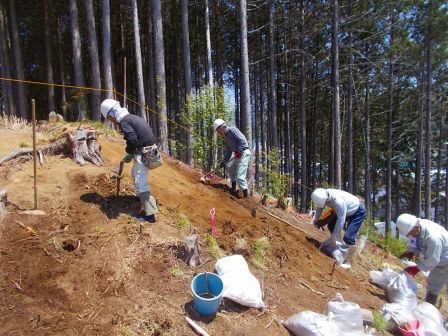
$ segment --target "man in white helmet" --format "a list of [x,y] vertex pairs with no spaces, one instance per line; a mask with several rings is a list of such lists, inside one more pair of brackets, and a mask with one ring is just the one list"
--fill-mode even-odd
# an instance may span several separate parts
[[311,197],[317,208],[313,218],[312,223],[316,225],[325,207],[333,209],[337,216],[327,225],[331,233],[331,239],[330,241],[333,246],[336,246],[337,242],[341,242],[340,236],[342,228],[346,225],[343,241],[348,247],[348,260],[352,257],[355,251],[356,237],[366,215],[364,205],[360,202],[359,198],[345,191],[336,189],[328,189],[318,188],[312,193]]
[[216,131],[218,135],[225,137],[226,143],[226,150],[223,160],[219,166],[223,167],[231,160],[233,152],[233,162],[229,170],[229,174],[231,179],[231,193],[238,196],[236,188],[237,183],[240,190],[242,190],[244,199],[248,197],[248,191],[247,172],[251,154],[248,143],[246,138],[238,128],[234,127],[228,127],[223,119],[216,119],[213,124],[214,131]]
[[[401,234],[411,237],[416,238],[416,250],[421,256],[421,261],[415,266],[407,267],[404,271],[413,276],[417,275],[421,271],[429,271],[427,282],[427,289],[425,301],[435,305],[439,294],[448,283],[448,232],[445,228],[438,224],[426,219],[421,219],[409,214],[402,214],[397,219],[396,225]],[[402,256],[413,257],[413,252],[409,251]]]
[[135,188],[145,212],[144,216],[138,219],[152,223],[156,221],[155,215],[158,211],[156,202],[149,189],[148,178],[148,170],[144,153],[153,150],[157,150],[156,139],[151,128],[144,119],[138,116],[130,114],[126,108],[121,108],[120,103],[112,99],[105,99],[101,105],[101,113],[104,118],[109,120],[119,127],[126,141],[126,153],[123,159],[124,162],[128,163],[134,160],[134,164],[132,168],[131,173],[134,178]]

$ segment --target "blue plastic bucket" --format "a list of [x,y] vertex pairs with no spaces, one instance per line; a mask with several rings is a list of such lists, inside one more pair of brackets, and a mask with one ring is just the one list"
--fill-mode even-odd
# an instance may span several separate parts
[[[191,284],[191,290],[193,294],[194,298],[193,304],[196,312],[201,315],[211,315],[215,313],[218,309],[221,302],[223,291],[223,283],[221,279],[217,274],[208,272],[206,273],[201,273],[194,277]],[[206,278],[207,280],[207,286],[206,283]]]

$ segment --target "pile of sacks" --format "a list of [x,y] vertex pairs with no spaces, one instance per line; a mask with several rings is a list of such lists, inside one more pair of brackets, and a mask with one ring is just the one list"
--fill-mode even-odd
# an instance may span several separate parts
[[366,330],[363,323],[363,312],[358,304],[344,301],[342,295],[338,293],[334,299],[328,302],[325,311],[325,315],[310,311],[304,311],[289,317],[286,321],[282,321],[283,325],[292,333],[297,336],[357,336],[372,335],[375,330]]
[[417,320],[419,325],[416,331],[421,335],[432,336],[448,336],[448,331],[445,329],[443,317],[435,306],[425,302],[418,303],[417,292],[417,286],[410,275],[405,272],[398,273],[392,270],[386,265],[382,271],[371,271],[370,275],[372,282],[381,288],[385,289],[389,303],[384,305],[380,311],[383,316],[392,323],[392,328],[397,329],[402,323],[411,323]]

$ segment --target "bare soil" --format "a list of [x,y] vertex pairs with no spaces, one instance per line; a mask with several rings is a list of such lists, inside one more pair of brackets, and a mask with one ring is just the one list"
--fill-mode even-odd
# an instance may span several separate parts
[[[368,271],[379,267],[389,256],[371,246],[350,271],[334,266],[334,261],[318,251],[319,243],[328,234],[311,227],[309,215],[269,209],[292,226],[269,216],[260,206],[254,219],[250,212],[258,203],[258,197],[242,200],[231,197],[219,180],[208,184],[201,182],[199,172],[166,156],[163,167],[151,171],[149,179],[152,192],[159,201],[160,209],[156,225],[142,224],[134,216],[141,210],[130,173],[131,165],[126,165],[120,195],[116,196],[116,181],[112,169],[124,153],[123,141],[100,139],[107,166],[98,167],[88,164],[82,167],[67,157],[50,157],[46,165],[38,168],[38,182],[39,208],[46,212],[45,216],[22,215],[20,210],[33,209],[33,169],[31,161],[16,165],[0,167],[0,186],[7,188],[11,202],[10,211],[0,222],[0,335],[195,335],[183,318],[188,315],[212,335],[289,335],[278,321],[302,310],[323,311],[327,302],[339,292],[344,298],[370,310],[379,309],[385,302],[383,291],[370,284]],[[223,252],[228,255],[240,252],[250,264],[254,242],[261,237],[269,238],[266,269],[250,268],[261,282],[267,307],[265,311],[249,309],[225,300],[216,315],[208,318],[199,317],[193,310],[190,283],[196,273],[214,270],[215,260],[208,255],[206,245],[201,244],[203,260],[213,259],[197,269],[192,269],[178,258],[177,247],[190,228],[179,229],[179,214],[185,215],[201,236],[210,231],[210,211],[216,209],[218,241]],[[23,133],[1,130],[1,143],[17,144],[26,137]]]

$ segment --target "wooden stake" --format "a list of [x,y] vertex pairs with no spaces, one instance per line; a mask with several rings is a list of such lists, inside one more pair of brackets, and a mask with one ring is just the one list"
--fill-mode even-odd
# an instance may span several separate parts
[[203,336],[209,336],[209,334],[203,329],[193,321],[193,320],[186,316],[185,318],[186,320],[193,329],[199,334]]
[[33,142],[33,158],[34,178],[34,188],[33,186],[34,192],[34,209],[38,209],[37,185],[37,162],[36,141],[36,126],[35,105],[35,99],[31,99],[32,113],[32,122]]

